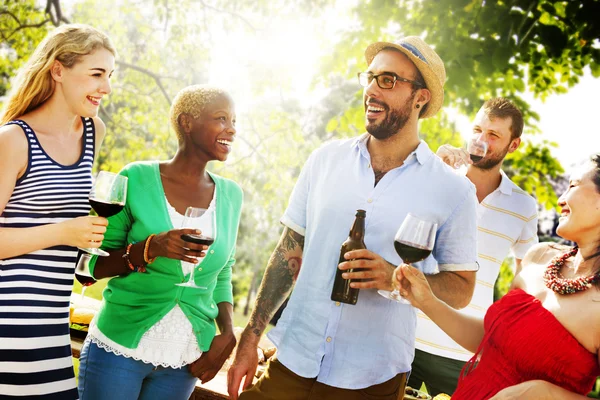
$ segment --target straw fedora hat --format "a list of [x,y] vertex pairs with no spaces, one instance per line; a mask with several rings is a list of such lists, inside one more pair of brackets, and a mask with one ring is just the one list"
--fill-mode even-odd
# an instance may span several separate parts
[[443,88],[446,78],[446,74],[443,62],[435,51],[419,37],[415,36],[409,36],[403,38],[396,43],[388,42],[377,42],[369,45],[365,51],[366,63],[370,65],[375,55],[385,48],[394,48],[406,55],[412,61],[423,76],[427,88],[431,93],[431,98],[424,113],[419,118],[426,118],[434,116],[439,110],[443,104],[444,94]]

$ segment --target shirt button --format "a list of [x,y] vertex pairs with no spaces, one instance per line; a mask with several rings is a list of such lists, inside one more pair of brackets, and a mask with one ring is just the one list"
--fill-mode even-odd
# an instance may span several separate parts
[[335,305],[339,307],[341,304],[340,302],[335,302]]
[[210,254],[214,254],[214,250],[210,250]]
[[326,340],[328,343],[332,341],[332,338],[331,337],[327,337]]
[[368,203],[372,203],[373,202],[373,198],[372,200],[371,198],[367,200]]
[[371,163],[369,163],[368,166],[368,168],[371,168]]
[[198,270],[196,271],[201,272],[202,270],[202,268],[200,267],[196,269]]

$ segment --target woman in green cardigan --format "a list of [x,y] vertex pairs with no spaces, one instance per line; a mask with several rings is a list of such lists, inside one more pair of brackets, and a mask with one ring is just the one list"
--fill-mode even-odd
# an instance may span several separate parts
[[[242,191],[236,183],[207,171],[206,164],[213,160],[226,161],[235,137],[235,114],[233,102],[228,93],[213,87],[198,85],[183,89],[174,99],[170,114],[171,124],[179,138],[179,148],[173,159],[165,162],[137,162],[127,165],[120,173],[128,177],[128,195],[124,210],[111,218],[102,247],[109,251],[109,257],[94,257],[90,263],[90,271],[96,279],[112,277],[103,293],[103,304],[92,324],[81,352],[78,389],[81,400],[152,399],[188,400],[198,378],[205,383],[214,377],[230,354],[236,343],[232,323],[233,306],[231,275],[242,202]],[[198,232],[192,229],[179,229],[188,205],[216,211],[217,235],[211,247],[183,242],[181,234]],[[186,280],[192,271],[196,284],[208,289],[177,286]],[[217,336],[215,323],[220,328]]]

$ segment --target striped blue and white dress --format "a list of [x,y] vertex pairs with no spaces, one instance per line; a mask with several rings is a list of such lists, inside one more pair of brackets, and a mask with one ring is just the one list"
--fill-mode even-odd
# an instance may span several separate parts
[[[74,277],[77,249],[69,246],[56,246],[0,261],[0,400],[9,399],[29,400],[36,399],[52,399],[69,400],[78,398],[72,362],[69,331],[69,305]],[[75,164],[68,166],[61,165],[52,159],[41,146],[34,131],[22,120],[8,122],[21,127],[29,142],[28,169],[19,180],[0,218],[0,228],[22,228],[60,222],[73,218],[88,215],[90,210],[88,198],[92,183],[92,166],[94,159],[95,131],[92,119],[84,119],[84,137],[80,159]]]

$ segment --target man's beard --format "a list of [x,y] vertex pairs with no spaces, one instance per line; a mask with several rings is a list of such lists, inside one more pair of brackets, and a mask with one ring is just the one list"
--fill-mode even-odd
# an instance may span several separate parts
[[[413,91],[411,98],[407,100],[404,107],[400,109],[388,110],[388,114],[384,121],[380,123],[367,124],[366,131],[377,139],[382,140],[388,139],[398,133],[406,124],[410,117],[412,100],[413,100],[415,94]],[[385,105],[378,102],[371,102],[374,103],[387,108]]]
[[510,146],[510,142],[503,151],[499,154],[495,156],[491,154],[489,156],[487,155],[479,162],[472,164],[477,168],[484,170],[489,170],[495,167],[503,161],[507,154]]

